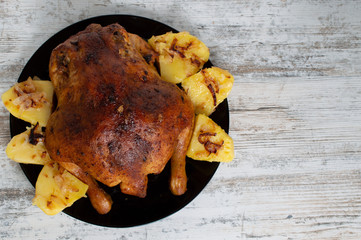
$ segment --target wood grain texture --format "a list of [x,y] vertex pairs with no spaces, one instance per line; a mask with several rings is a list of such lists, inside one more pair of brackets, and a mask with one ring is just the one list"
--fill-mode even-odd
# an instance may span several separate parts
[[51,217],[47,216],[30,204],[35,191],[22,172],[18,164],[7,159],[4,150],[10,138],[9,127],[9,114],[1,104],[0,109],[0,239],[214,239],[361,239],[361,8],[360,0],[303,0],[245,1],[233,0],[169,1],[151,0],[119,1],[103,0],[97,1],[1,0],[0,8],[0,91],[4,92],[16,81],[23,67],[31,56],[42,43],[58,31],[70,24],[89,17],[107,14],[129,14],[143,16],[160,21],[180,30],[186,30],[199,37],[210,48],[212,61],[215,65],[229,70],[235,76],[235,85],[228,99],[230,108],[230,135],[234,140],[236,157],[233,162],[221,165],[211,182],[199,196],[181,211],[157,222],[132,228],[119,229],[99,227],[81,222],[62,213]]

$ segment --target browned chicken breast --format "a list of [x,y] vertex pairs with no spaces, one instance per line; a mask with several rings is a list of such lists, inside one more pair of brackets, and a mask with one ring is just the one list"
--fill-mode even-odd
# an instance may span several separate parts
[[193,129],[194,111],[192,104],[186,94],[175,85],[162,80],[153,66],[157,54],[138,36],[127,33],[118,23],[103,27],[97,24],[92,24],[54,49],[51,55],[49,70],[50,78],[54,85],[58,103],[47,124],[45,143],[51,157],[69,171],[89,185],[88,195],[95,209],[102,214],[106,213],[111,209],[112,199],[98,186],[97,181],[111,187],[119,184],[123,193],[145,198],[147,187],[147,174],[159,174],[171,158],[171,173],[170,188],[173,194],[181,196],[186,190],[185,156]]

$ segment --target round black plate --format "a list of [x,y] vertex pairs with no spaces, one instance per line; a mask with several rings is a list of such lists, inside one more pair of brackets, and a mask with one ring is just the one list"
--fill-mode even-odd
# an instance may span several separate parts
[[[181,196],[175,196],[171,194],[168,185],[168,181],[170,173],[169,163],[160,175],[150,175],[149,180],[147,196],[143,199],[122,194],[119,189],[119,186],[111,188],[103,186],[106,191],[111,195],[114,202],[112,209],[107,215],[101,215],[96,212],[91,205],[89,199],[83,198],[74,203],[71,207],[65,209],[64,212],[69,215],[82,221],[98,225],[112,227],[127,227],[140,225],[152,222],[163,218],[181,209],[193,200],[202,190],[210,180],[218,167],[220,163],[212,163],[187,159],[187,163],[186,170],[188,178],[187,192]],[[30,59],[24,68],[17,82],[25,81],[30,76],[37,76],[43,79],[49,79],[48,68],[48,64],[51,52],[57,45],[63,42],[71,36],[84,29],[91,23],[97,23],[105,26],[116,22],[123,26],[129,32],[137,34],[146,39],[154,35],[159,35],[170,31],[177,32],[176,30],[162,23],[149,19],[141,17],[128,15],[108,15],[91,18],[81,21],[70,26],[57,33],[42,45],[34,54]],[[224,101],[210,117],[216,122],[227,132],[229,128],[229,114],[227,101]],[[34,187],[42,166],[21,164],[22,169],[29,180]],[[29,124],[16,118],[11,116],[10,121],[11,137],[24,131]],[[213,66],[209,61],[204,67]]]

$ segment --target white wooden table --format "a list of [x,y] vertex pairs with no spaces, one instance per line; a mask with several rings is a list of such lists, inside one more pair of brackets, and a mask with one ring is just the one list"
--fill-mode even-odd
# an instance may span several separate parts
[[31,56],[43,42],[57,32],[70,24],[89,17],[108,14],[129,14],[147,17],[163,22],[179,30],[187,30],[204,41],[211,51],[211,60],[215,65],[229,70],[235,76],[235,85],[228,99],[230,107],[230,136],[234,138],[236,156],[233,162],[221,165],[212,180],[198,197],[183,209],[175,214],[156,222],[132,228],[108,228],[91,225],[75,219],[63,213],[50,217],[31,205],[34,189],[21,170],[19,165],[6,157],[4,150],[10,138],[9,127],[9,114],[1,104],[0,113],[0,239],[221,239],[361,239],[361,1],[351,0],[297,0],[276,0],[272,1],[252,0],[203,0],[194,2],[186,0],[158,1],[145,0],[127,1],[103,0],[99,1],[1,0],[0,5],[0,89],[2,93],[15,83],[22,69]]

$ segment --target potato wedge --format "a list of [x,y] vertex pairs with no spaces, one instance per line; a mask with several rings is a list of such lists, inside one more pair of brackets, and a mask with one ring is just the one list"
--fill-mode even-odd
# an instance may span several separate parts
[[195,126],[189,147],[188,146],[187,156],[195,160],[200,160],[214,162],[229,162],[233,160],[234,156],[234,146],[232,138],[219,126],[211,119],[203,114],[196,115]]
[[42,132],[40,127],[34,126],[34,128],[28,129],[24,132],[14,136],[8,144],[6,149],[6,153],[9,158],[15,161],[20,163],[31,164],[38,164],[43,165],[51,161],[50,157],[45,147],[44,142],[44,132]]
[[233,76],[227,71],[217,67],[210,68],[204,69],[197,73],[187,78],[182,82],[182,86],[184,90],[190,98],[194,105],[196,114],[204,114],[208,116],[212,114],[216,108],[229,94],[233,86],[234,80]]
[[5,106],[12,115],[25,121],[29,122],[34,125],[38,122],[41,127],[45,126],[51,113],[52,108],[53,94],[54,90],[53,85],[50,81],[33,80],[29,77],[26,81],[16,84],[7,91],[2,95],[2,100]]
[[51,162],[44,165],[44,166],[38,177],[36,184],[35,196],[33,200],[33,204],[39,207],[42,211],[48,215],[54,215],[60,212],[67,207],[71,206],[74,202],[83,197],[85,197],[86,192],[88,188],[88,185],[84,183],[71,174],[67,171],[61,167],[55,162]]
[[168,33],[150,38],[148,42],[155,51],[159,53],[159,66],[162,79],[175,84],[179,83],[187,77],[192,75],[199,71],[208,60],[210,52],[207,46],[197,38],[186,32],[175,33],[169,32]]

